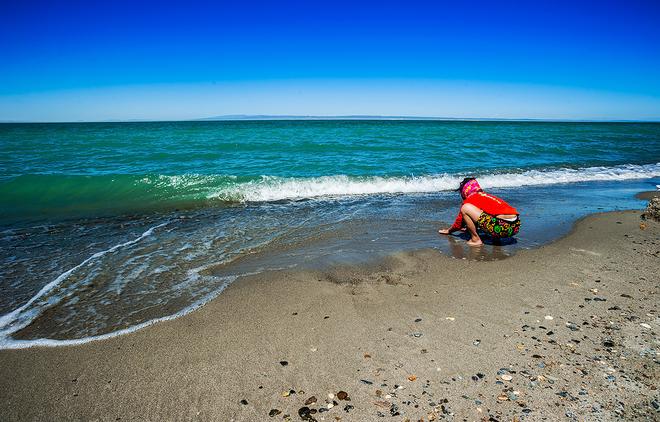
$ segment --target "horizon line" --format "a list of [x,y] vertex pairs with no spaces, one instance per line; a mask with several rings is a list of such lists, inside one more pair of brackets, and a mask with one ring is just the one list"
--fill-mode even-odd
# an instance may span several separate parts
[[654,119],[601,119],[529,118],[461,117],[421,116],[379,115],[270,115],[262,114],[232,114],[190,119],[117,119],[95,120],[73,120],[51,121],[29,120],[0,120],[0,124],[47,124],[70,123],[141,123],[174,122],[236,121],[307,121],[311,120],[318,121],[342,120],[365,121],[376,121],[381,120],[388,121],[474,121],[529,122],[585,123],[660,123],[660,118]]

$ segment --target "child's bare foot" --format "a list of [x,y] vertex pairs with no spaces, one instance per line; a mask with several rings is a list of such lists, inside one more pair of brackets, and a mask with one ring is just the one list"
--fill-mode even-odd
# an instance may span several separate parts
[[470,246],[475,246],[473,247],[482,246],[483,244],[483,243],[480,239],[474,240],[470,239],[472,240],[467,241],[467,244]]
[[449,234],[449,230],[447,229],[442,229],[438,230],[438,233],[442,235],[447,235]]

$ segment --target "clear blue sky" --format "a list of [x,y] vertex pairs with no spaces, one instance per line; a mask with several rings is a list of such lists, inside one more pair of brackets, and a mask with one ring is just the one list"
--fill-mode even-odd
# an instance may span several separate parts
[[0,120],[61,121],[123,119],[185,119],[227,114],[364,114],[475,117],[601,119],[660,119],[660,2],[656,1],[488,1],[312,2],[220,2],[36,1],[24,0],[0,4]]

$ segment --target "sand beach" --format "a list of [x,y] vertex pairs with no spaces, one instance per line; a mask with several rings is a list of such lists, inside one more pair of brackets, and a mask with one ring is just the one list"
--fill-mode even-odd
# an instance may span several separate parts
[[554,243],[501,260],[482,262],[450,258],[430,249],[400,254],[370,265],[338,267],[323,271],[273,272],[239,280],[208,305],[186,316],[119,337],[77,346],[0,351],[0,415],[5,420],[186,420],[259,421],[277,420],[360,421],[383,420],[413,421],[448,420],[657,420],[659,403],[658,330],[658,262],[660,251],[660,223],[640,220],[639,210],[592,215],[578,222],[570,234]]

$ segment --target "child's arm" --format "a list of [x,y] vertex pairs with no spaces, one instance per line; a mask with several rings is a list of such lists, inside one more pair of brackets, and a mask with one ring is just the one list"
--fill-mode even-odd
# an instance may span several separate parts
[[464,225],[462,212],[461,214],[460,210],[453,224],[447,229],[442,229],[438,231],[440,232],[438,233],[447,235],[452,233],[453,232],[462,230],[462,229]]

